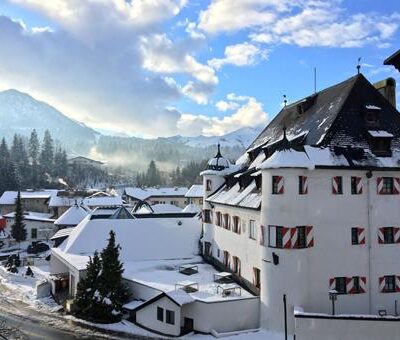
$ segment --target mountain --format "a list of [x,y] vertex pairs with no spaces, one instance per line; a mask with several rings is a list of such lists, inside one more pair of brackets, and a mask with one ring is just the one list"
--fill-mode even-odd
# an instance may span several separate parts
[[223,155],[233,160],[243,153],[261,131],[262,127],[252,128],[246,127],[222,136],[204,136],[190,137],[176,136],[164,138],[148,139],[127,136],[122,133],[115,133],[105,130],[95,130],[81,123],[69,118],[59,111],[46,103],[36,100],[28,94],[14,90],[0,91],[0,138],[4,136],[10,142],[15,132],[28,137],[33,129],[37,130],[41,139],[46,129],[50,130],[53,138],[66,148],[70,156],[81,155],[108,162],[109,164],[125,166],[134,169],[142,169],[146,168],[150,160],[155,160],[167,170],[183,165],[190,161],[200,161],[212,157],[216,151],[216,144],[221,143]]
[[178,140],[186,145],[194,147],[198,147],[202,148],[212,146],[220,143],[222,147],[227,146],[237,146],[241,147],[245,149],[251,144],[261,131],[262,131],[263,127],[244,127],[230,133],[220,136],[206,136],[188,137],[176,136]]
[[36,100],[28,94],[13,89],[0,92],[0,136],[5,136],[9,141],[15,133],[23,135],[29,136],[32,130],[36,129],[40,137],[42,137],[46,129],[49,129],[53,137],[63,144],[68,149],[78,149],[82,150],[82,142],[86,147],[84,151],[89,151],[90,145],[94,144],[99,133],[79,122],[74,121],[46,103]]

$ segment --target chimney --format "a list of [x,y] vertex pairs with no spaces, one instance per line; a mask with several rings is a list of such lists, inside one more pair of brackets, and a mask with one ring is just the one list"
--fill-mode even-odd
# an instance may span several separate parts
[[394,78],[388,78],[384,80],[382,80],[373,84],[376,89],[396,108],[396,82]]

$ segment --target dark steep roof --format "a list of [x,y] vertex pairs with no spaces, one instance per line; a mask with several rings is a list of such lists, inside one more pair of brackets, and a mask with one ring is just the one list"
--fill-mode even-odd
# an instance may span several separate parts
[[323,90],[284,107],[260,134],[250,146],[249,151],[257,148],[267,143],[270,144],[282,139],[283,133],[283,129],[286,128],[287,137],[290,139],[306,133],[305,144],[310,145],[318,145],[338,115],[347,97],[357,81],[363,75],[357,75],[343,82]]

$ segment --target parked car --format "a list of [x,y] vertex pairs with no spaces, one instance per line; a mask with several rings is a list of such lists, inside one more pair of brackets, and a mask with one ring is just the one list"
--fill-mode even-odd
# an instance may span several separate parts
[[32,242],[32,245],[28,246],[27,251],[28,254],[36,254],[44,252],[49,250],[50,248],[46,243],[38,242]]

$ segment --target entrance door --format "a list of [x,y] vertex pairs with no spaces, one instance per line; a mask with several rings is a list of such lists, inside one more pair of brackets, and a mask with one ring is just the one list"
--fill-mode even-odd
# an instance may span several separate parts
[[194,320],[191,318],[184,317],[184,333],[188,333],[193,331],[194,329]]

